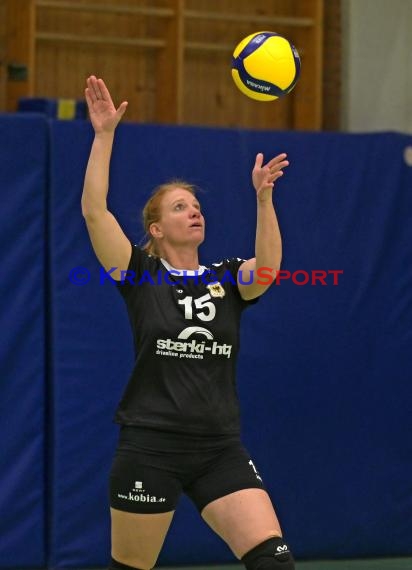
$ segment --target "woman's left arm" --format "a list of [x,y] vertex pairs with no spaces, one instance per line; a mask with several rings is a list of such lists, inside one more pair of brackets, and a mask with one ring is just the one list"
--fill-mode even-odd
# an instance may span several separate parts
[[[273,282],[280,267],[282,256],[282,242],[276,214],[273,203],[273,191],[276,180],[283,175],[283,169],[289,165],[285,153],[280,154],[270,160],[267,164],[263,165],[263,153],[258,153],[252,173],[252,179],[257,198],[257,219],[255,249],[255,257],[246,261],[240,266],[238,274],[238,286],[241,297],[247,301],[263,294]],[[253,280],[249,273],[253,272]]]

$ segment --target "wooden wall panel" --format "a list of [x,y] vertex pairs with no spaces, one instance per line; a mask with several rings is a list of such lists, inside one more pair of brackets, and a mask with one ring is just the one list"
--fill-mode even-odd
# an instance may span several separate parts
[[6,5],[5,0],[0,0],[0,112],[4,112],[6,109]]
[[305,0],[305,2],[295,1],[295,14],[300,17],[313,19],[318,22],[317,26],[297,28],[294,32],[294,38],[301,55],[301,77],[295,89],[293,116],[293,123],[297,129],[312,130],[319,130],[322,124],[323,68],[323,0]]
[[296,0],[253,0],[253,2],[250,0],[186,0],[186,8],[190,10],[209,11],[236,14],[253,14],[257,16],[268,17],[275,17],[284,16],[290,14],[290,6]]
[[322,129],[338,131],[341,126],[342,84],[341,74],[342,72],[342,23],[341,0],[329,0],[325,3],[323,48],[324,58],[323,71],[324,75],[323,86],[323,118]]
[[[330,92],[324,88],[322,56],[326,38],[323,26],[325,0],[186,0],[19,0],[19,4],[32,5],[35,15],[35,29],[32,33],[34,52],[30,76],[33,80],[28,92],[40,97],[82,98],[86,77],[92,73],[104,77],[118,105],[124,99],[130,102],[125,119],[135,121],[271,129],[320,129],[324,123],[322,117],[323,97]],[[302,58],[302,74],[297,86],[287,97],[269,103],[257,102],[248,98],[237,89],[231,78],[231,60],[234,47],[245,36],[261,30],[271,30],[287,37],[295,44]],[[27,37],[20,37],[20,45],[27,45]],[[0,0],[14,6],[18,4],[12,0]],[[329,0],[339,5],[342,0]]]
[[35,8],[32,0],[19,0],[19,2],[10,0],[6,0],[5,20],[6,22],[6,39],[5,46],[6,62],[7,68],[13,68],[13,73],[8,69],[6,79],[6,109],[9,111],[16,111],[18,99],[25,96],[32,96],[34,93],[34,73],[35,51]]
[[[36,82],[36,93],[40,96],[78,98],[83,96],[86,77],[91,73],[104,78],[115,99],[116,106],[123,100],[128,100],[127,120],[150,122],[155,122],[155,97],[158,89],[157,72],[159,46],[147,47],[138,43],[148,37],[154,44],[162,42],[167,18],[156,18],[137,13],[130,14],[120,9],[116,12],[94,11],[77,11],[72,9],[74,2],[67,9],[48,7],[46,2],[38,2]],[[163,8],[168,6],[165,1],[145,3],[128,1],[128,6],[137,8],[146,6]],[[86,2],[78,2],[94,7],[113,6],[113,2],[90,0]],[[61,1],[62,6],[70,3]]]
[[[238,90],[231,77],[231,62],[233,49],[243,38],[252,33],[263,30],[274,31],[289,37],[290,30],[273,22],[273,18],[278,18],[286,15],[287,1],[256,1],[252,3],[244,0],[187,0],[186,7],[190,13],[209,12],[221,13],[222,20],[213,20],[188,18],[185,27],[185,37],[187,46],[185,52],[185,80],[184,84],[185,122],[192,124],[223,125],[231,127],[240,127],[270,129],[274,128],[285,129],[289,127],[292,107],[292,96],[273,102],[257,102],[247,97]],[[234,14],[239,21],[234,21],[224,16]],[[210,45],[202,50],[195,47],[201,44]],[[256,16],[256,21],[249,20],[251,14]]]
[[226,54],[209,52],[211,53],[191,53],[186,56],[184,91],[185,122],[189,124],[236,127],[271,129],[276,128],[280,129],[288,128],[290,105],[290,98],[271,102],[257,102],[247,97],[239,91],[232,80],[230,70],[231,66],[230,59]]
[[132,51],[128,48],[114,47],[107,49],[96,50],[92,45],[61,45],[53,50],[43,45],[39,46],[37,54],[38,72],[36,76],[36,94],[41,97],[82,98],[84,91],[86,78],[92,74],[105,79],[107,85],[111,92],[116,106],[124,100],[130,101],[126,116],[127,120],[147,122],[154,121],[156,85],[156,80],[153,71],[157,63],[153,54],[144,53],[144,57],[139,49]]
[[175,11],[175,17],[167,20],[163,30],[156,30],[166,42],[165,48],[158,51],[156,66],[152,69],[157,79],[155,96],[156,106],[154,120],[159,122],[181,124],[185,122],[185,114],[183,97],[184,73],[184,4],[185,0],[169,0],[169,8]]

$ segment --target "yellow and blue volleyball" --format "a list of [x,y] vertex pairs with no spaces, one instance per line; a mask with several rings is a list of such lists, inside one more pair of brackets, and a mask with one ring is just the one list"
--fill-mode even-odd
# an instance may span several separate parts
[[233,53],[232,66],[232,76],[236,85],[242,93],[253,99],[260,101],[272,101],[289,93],[293,88],[299,79],[301,64],[298,52],[291,42],[274,32],[262,31],[247,36],[237,45]]

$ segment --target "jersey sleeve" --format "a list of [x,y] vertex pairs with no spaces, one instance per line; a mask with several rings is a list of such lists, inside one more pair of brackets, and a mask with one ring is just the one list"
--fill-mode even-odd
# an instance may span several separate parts
[[146,274],[150,280],[150,275],[152,275],[156,272],[157,264],[155,258],[147,253],[138,246],[131,244],[132,246],[130,261],[126,271],[122,273],[121,280],[116,281],[116,286],[120,293],[124,298],[128,297],[133,290],[136,289],[145,277]]
[[221,268],[223,272],[223,279],[226,284],[231,288],[235,296],[243,307],[246,307],[254,304],[258,302],[259,297],[254,298],[249,300],[246,300],[241,297],[237,283],[237,278],[239,269],[242,264],[248,260],[241,258],[237,257],[235,258],[225,259],[221,265]]

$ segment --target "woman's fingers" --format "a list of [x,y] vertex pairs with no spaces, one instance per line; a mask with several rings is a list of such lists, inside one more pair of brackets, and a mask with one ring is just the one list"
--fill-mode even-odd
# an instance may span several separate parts
[[287,154],[286,153],[282,153],[278,155],[270,160],[267,164],[268,167],[271,168],[283,162],[289,162],[285,160],[287,156]]
[[274,166],[269,167],[269,169],[271,173],[281,170],[289,165],[289,161],[285,161],[287,160],[283,161],[273,165]]
[[263,158],[264,158],[262,153],[258,153],[256,156],[254,168],[255,169],[261,168],[263,163]]
[[119,118],[119,120],[121,119],[127,108],[128,104],[128,102],[127,101],[123,101],[119,107],[116,112]]
[[91,111],[93,107],[93,102],[92,95],[91,95],[89,87],[88,86],[85,90],[85,96],[87,104],[89,108],[89,111]]
[[89,76],[91,77],[87,78],[87,86],[89,90],[89,95],[93,103],[96,101],[97,101],[97,94],[95,88],[95,84],[96,80],[95,76]]
[[107,101],[112,102],[112,100],[109,92],[103,80],[104,79],[98,79],[97,82],[98,87],[100,91],[101,97],[102,99]]
[[89,93],[93,102],[104,99],[101,87],[99,84],[99,80],[93,75],[87,79],[87,85],[89,89]]
[[94,78],[93,84],[97,100],[103,100],[104,98],[101,90],[101,86],[98,79]]

